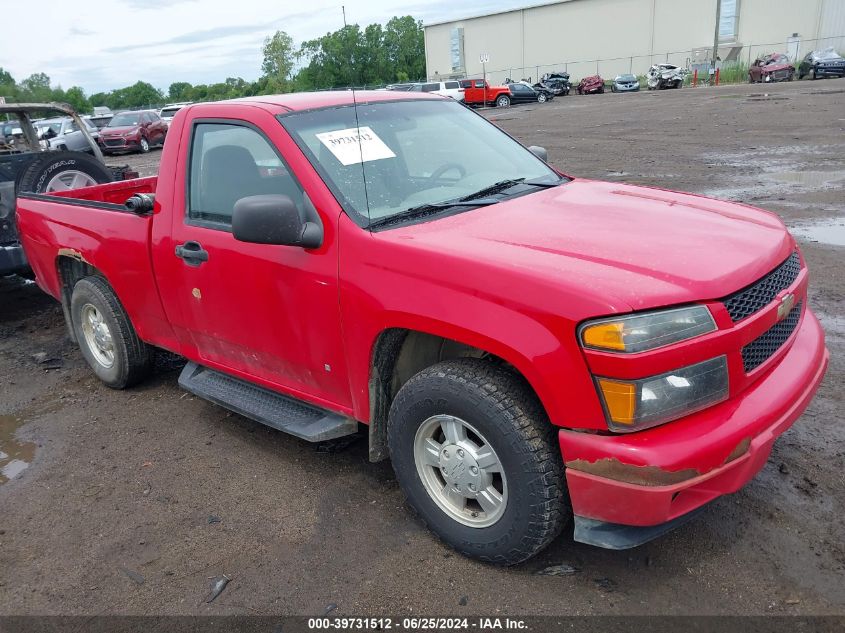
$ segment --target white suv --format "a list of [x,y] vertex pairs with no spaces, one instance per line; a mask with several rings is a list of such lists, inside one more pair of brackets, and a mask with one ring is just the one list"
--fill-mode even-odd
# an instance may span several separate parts
[[413,85],[409,91],[426,92],[432,92],[444,96],[450,97],[460,102],[464,102],[464,89],[460,87],[460,82],[456,80],[450,80],[443,82],[438,82],[418,83]]

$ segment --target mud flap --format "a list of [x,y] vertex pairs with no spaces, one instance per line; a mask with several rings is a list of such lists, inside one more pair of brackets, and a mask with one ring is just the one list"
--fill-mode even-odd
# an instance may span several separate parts
[[659,537],[691,520],[703,511],[706,505],[665,523],[653,526],[633,526],[606,522],[575,515],[574,520],[574,541],[606,549],[619,550],[629,549],[643,544]]

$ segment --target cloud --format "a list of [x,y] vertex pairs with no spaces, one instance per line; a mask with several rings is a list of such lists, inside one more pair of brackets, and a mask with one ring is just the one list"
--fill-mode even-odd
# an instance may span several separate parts
[[69,34],[73,36],[89,36],[94,35],[97,33],[94,31],[74,26],[69,29]]

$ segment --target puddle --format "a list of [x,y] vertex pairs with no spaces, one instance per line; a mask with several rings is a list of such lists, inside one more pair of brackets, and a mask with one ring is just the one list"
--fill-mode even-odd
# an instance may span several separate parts
[[767,101],[784,101],[789,99],[788,97],[780,96],[774,96],[766,94],[766,95],[755,96],[751,96],[745,100],[748,102]]
[[845,246],[845,218],[840,218],[836,219],[827,219],[807,224],[790,227],[790,232],[798,238],[809,241],[838,246]]
[[23,421],[19,417],[8,415],[0,415],[0,485],[12,479],[28,468],[35,455],[36,444],[15,440],[15,434],[19,427],[23,425]]
[[822,187],[845,180],[845,170],[839,171],[790,171],[770,174],[768,177],[781,182],[809,187]]

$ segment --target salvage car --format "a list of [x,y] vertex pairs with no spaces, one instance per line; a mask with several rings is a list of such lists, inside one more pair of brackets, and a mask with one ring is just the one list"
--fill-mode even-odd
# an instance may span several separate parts
[[833,77],[845,77],[845,59],[831,47],[824,50],[810,52],[800,63],[798,69],[798,78],[802,80],[805,76],[814,79]]
[[516,82],[506,84],[510,92],[510,99],[512,104],[527,103],[544,103],[554,98],[554,92],[545,88],[536,88],[530,84],[523,82]]
[[611,86],[612,92],[636,92],[640,90],[640,83],[637,77],[632,74],[622,74],[615,77]]
[[[15,217],[15,198],[18,191],[49,193],[136,177],[137,173],[125,167],[107,167],[103,162],[102,154],[88,127],[70,105],[58,103],[0,103],[0,116],[14,118],[0,126],[0,223],[0,275],[28,273],[28,265],[19,239]],[[60,149],[40,139],[30,116],[57,112],[75,123],[80,138],[85,138],[87,145],[82,152]]]
[[570,75],[564,72],[553,72],[544,74],[538,83],[533,85],[536,88],[543,88],[550,91],[556,96],[567,96],[571,90]]
[[108,387],[126,389],[149,376],[158,347],[188,358],[178,382],[186,390],[264,424],[313,442],[352,435],[366,424],[371,461],[390,460],[407,502],[439,537],[464,555],[499,564],[520,563],[545,548],[574,520],[574,539],[602,547],[623,548],[643,543],[688,520],[709,501],[743,487],[766,463],[776,439],[798,419],[819,386],[828,363],[823,331],[807,300],[809,272],[799,247],[777,215],[743,204],[638,186],[569,177],[548,165],[540,148],[527,148],[452,98],[385,91],[327,92],[257,97],[187,106],[175,116],[158,176],[54,194],[22,194],[17,201],[20,230],[38,285],[62,304],[70,333],[94,374]]
[[784,53],[771,53],[758,58],[749,69],[749,83],[765,83],[785,81],[792,81],[795,74],[795,68],[790,62],[789,58]]
[[116,114],[101,131],[103,153],[108,154],[131,151],[147,153],[153,145],[163,145],[168,131],[168,126],[155,111],[127,111]]
[[455,80],[450,81],[419,83],[412,84],[408,91],[411,92],[423,92],[436,94],[452,98],[457,101],[464,102],[464,90],[459,81]]
[[579,95],[592,94],[600,94],[604,93],[604,81],[602,77],[598,75],[585,77],[581,80],[576,88],[576,90]]
[[[61,117],[39,120],[33,124],[40,141],[51,149],[79,151],[92,153],[92,148],[89,144],[88,140],[81,131],[77,122],[72,117]],[[95,125],[81,116],[82,123],[86,127],[89,135],[96,143],[100,144],[100,134]]]
[[685,69],[672,64],[665,63],[657,64],[651,66],[646,76],[648,90],[679,89],[683,87],[687,71]]
[[183,107],[190,104],[192,102],[183,102],[181,103],[168,104],[161,108],[158,113],[160,117],[165,123],[169,125],[176,113]]

